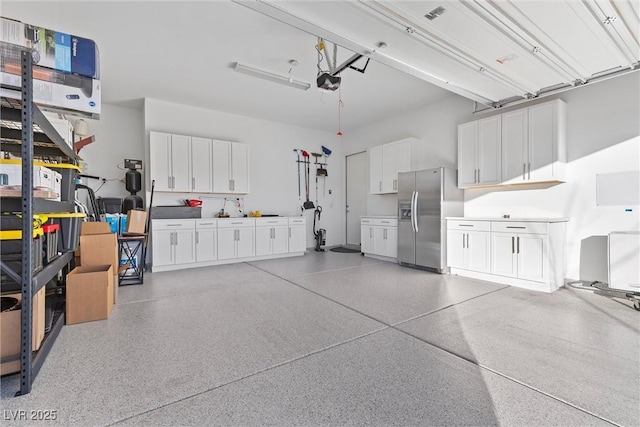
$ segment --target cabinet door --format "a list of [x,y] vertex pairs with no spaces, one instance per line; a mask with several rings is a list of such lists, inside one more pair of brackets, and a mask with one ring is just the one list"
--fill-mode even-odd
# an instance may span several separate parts
[[272,227],[256,227],[255,232],[255,247],[256,255],[258,256],[272,254]]
[[163,230],[161,231],[154,231],[152,234],[152,256],[153,266],[161,266],[174,264],[173,231],[169,230]]
[[491,273],[497,275],[512,277],[517,277],[517,256],[515,252],[516,236],[515,234],[505,233],[491,233]]
[[306,227],[303,225],[293,225],[289,227],[289,252],[302,252],[306,251]]
[[173,183],[172,191],[187,192],[191,192],[192,187],[191,160],[191,137],[180,135],[171,135],[171,168]]
[[385,229],[386,231],[386,246],[384,255],[393,258],[397,258],[397,244],[398,234],[397,227],[389,227]]
[[211,139],[192,137],[191,142],[192,174],[191,191],[196,192],[208,193],[212,192],[212,146],[213,144]]
[[231,259],[236,258],[236,229],[230,228],[218,228],[218,260]]
[[[548,268],[549,262],[547,250],[548,244],[548,236],[543,234],[519,234],[516,238],[516,252],[518,256],[518,277],[522,279],[541,282],[548,282]],[[557,262],[563,262],[561,259]]]
[[155,191],[171,191],[172,187],[171,172],[171,135],[152,131],[150,134],[150,177],[152,181],[155,180]]
[[[407,172],[412,170],[412,159],[413,145],[414,143],[412,139],[406,139],[408,140],[399,141],[395,143],[396,147],[396,173]],[[397,181],[394,189],[397,190]]]
[[477,130],[477,121],[463,124],[458,126],[458,187],[462,188],[476,185],[477,178],[476,167]]
[[386,249],[386,237],[385,228],[381,227],[372,227],[373,231],[373,249],[372,253],[378,255],[384,256]]
[[382,193],[390,193],[397,192],[396,152],[396,143],[390,143],[382,146]]
[[255,256],[256,252],[255,250],[254,235],[254,228],[240,228],[238,230],[237,253],[237,257],[240,258]]
[[466,261],[467,269],[480,272],[490,273],[490,251],[491,246],[490,233],[486,232],[467,232],[466,257]]
[[216,248],[217,244],[216,233],[216,229],[207,228],[205,229],[200,229],[196,230],[196,261],[198,262],[213,261],[217,259]]
[[483,185],[494,184],[499,184],[501,180],[501,116],[496,116],[483,119],[478,121],[478,128],[477,163],[479,183]]
[[370,184],[370,188],[371,194],[382,194],[383,170],[383,161],[382,146],[377,146],[369,149],[369,162]]
[[195,252],[195,230],[174,230],[175,248],[175,264],[193,263],[196,259]]
[[554,161],[557,160],[557,137],[556,103],[553,102],[536,105],[528,108],[528,113],[529,127],[528,131],[529,143],[528,152],[527,175],[528,180],[532,182],[550,180],[554,179]]
[[374,227],[367,225],[363,225],[361,228],[361,252],[370,254],[374,253]]
[[272,250],[272,254],[280,254],[288,252],[288,227],[284,226],[273,227]]
[[527,167],[528,157],[527,153],[528,141],[528,111],[527,108],[510,112],[502,115],[502,183],[520,183],[526,180],[527,174]]
[[214,140],[213,143],[213,159],[212,163],[213,171],[213,189],[214,193],[227,193],[231,192],[231,142]]
[[456,268],[466,268],[465,260],[466,232],[455,230],[447,230],[447,263],[449,267]]
[[248,164],[249,160],[248,145],[240,143],[232,143],[232,153],[231,158],[232,168],[232,192],[236,193],[245,194],[249,192],[249,169]]

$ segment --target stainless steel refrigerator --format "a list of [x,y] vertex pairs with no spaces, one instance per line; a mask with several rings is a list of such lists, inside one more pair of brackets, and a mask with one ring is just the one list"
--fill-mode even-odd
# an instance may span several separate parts
[[457,188],[456,175],[455,170],[440,167],[421,171],[398,173],[398,263],[414,267],[423,268],[441,273],[447,269],[446,256],[446,217],[456,216],[463,217],[463,191]]

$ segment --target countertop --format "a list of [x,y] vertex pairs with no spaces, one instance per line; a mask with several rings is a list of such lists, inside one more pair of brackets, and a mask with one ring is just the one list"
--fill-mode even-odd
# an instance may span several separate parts
[[363,215],[365,216],[361,216],[361,218],[365,218],[380,219],[397,219],[397,216],[389,215],[375,216],[377,215]]
[[568,222],[571,218],[532,218],[512,217],[508,218],[498,217],[446,217],[447,220],[485,221],[517,222],[546,222],[550,223],[561,222]]

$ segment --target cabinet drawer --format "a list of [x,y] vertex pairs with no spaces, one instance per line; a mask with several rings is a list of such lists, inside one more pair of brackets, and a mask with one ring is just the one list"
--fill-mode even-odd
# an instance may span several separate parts
[[396,227],[397,227],[398,223],[398,220],[394,218],[389,218],[387,219],[373,219],[373,225],[377,226]]
[[491,222],[491,232],[525,233],[538,234],[548,234],[548,223],[544,222],[537,222],[500,221],[496,222]]
[[259,219],[255,219],[255,223],[256,227],[277,226],[285,226],[289,224],[289,222],[287,218],[257,218]]
[[195,228],[195,220],[188,220],[182,219],[176,220],[172,220],[152,220],[152,227],[154,231],[163,230],[170,230],[187,229],[191,230]]
[[306,218],[300,217],[298,218],[289,218],[288,221],[289,225],[305,225],[306,223]]
[[372,218],[361,218],[361,225],[373,225],[374,221],[374,219]]
[[213,219],[209,219],[205,220],[197,220],[196,223],[196,228],[199,229],[207,229],[216,228],[217,224],[217,220]]
[[239,219],[226,219],[218,220],[218,228],[234,228],[251,227],[255,227],[255,219],[243,219],[237,218]]
[[447,220],[447,229],[456,230],[479,231],[491,231],[491,222],[487,221],[478,221],[456,220]]

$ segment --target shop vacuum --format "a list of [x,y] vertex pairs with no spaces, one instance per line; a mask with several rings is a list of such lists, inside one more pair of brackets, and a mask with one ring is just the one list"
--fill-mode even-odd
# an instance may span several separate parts
[[315,251],[322,252],[326,251],[322,246],[326,245],[326,230],[322,228],[316,229],[316,221],[319,223],[322,210],[322,206],[317,206],[314,212],[314,217],[313,230],[316,241]]

